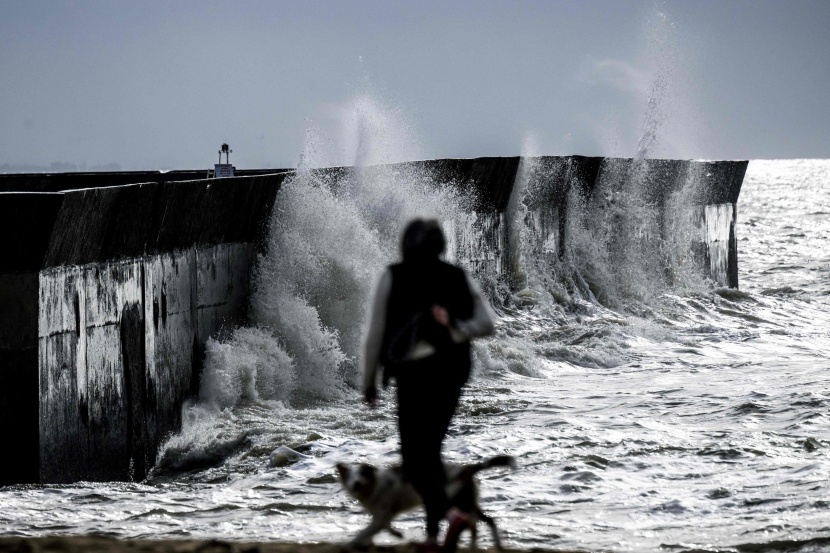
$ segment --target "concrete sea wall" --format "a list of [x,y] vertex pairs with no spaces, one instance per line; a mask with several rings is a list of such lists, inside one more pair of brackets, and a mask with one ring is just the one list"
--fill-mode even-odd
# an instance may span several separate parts
[[46,193],[0,193],[0,229],[9,240],[2,247],[0,275],[0,422],[9,429],[16,454],[0,456],[0,483],[141,479],[152,465],[159,442],[179,425],[181,403],[196,390],[205,340],[223,326],[245,321],[250,272],[284,174],[170,183],[147,183]]
[[[251,269],[261,247],[277,193],[292,171],[250,171],[251,176],[209,180],[188,180],[204,172],[167,172],[0,176],[0,337],[0,424],[7,429],[14,454],[0,455],[0,484],[89,480],[136,480],[145,477],[165,436],[179,428],[182,402],[197,391],[205,341],[219,330],[246,321]],[[480,214],[480,239],[485,243],[489,270],[510,280],[517,271],[508,253],[515,238],[507,221],[517,199],[514,187],[522,186],[520,201],[563,257],[568,249],[568,218],[576,203],[597,202],[618,194],[635,195],[654,208],[656,233],[665,227],[666,202],[683,190],[696,215],[701,253],[716,281],[737,287],[736,204],[747,163],[615,159],[572,156],[524,159],[517,157],[409,162],[390,167],[431,173],[433,180],[473,192],[472,209]],[[333,184],[354,168],[321,169]],[[388,166],[359,169],[366,172],[390,170]]]
[[525,207],[556,241],[560,258],[564,257],[569,239],[567,235],[568,220],[571,213],[585,207],[596,217],[593,224],[611,226],[618,224],[606,216],[617,207],[635,204],[648,213],[644,217],[652,228],[639,228],[655,242],[665,241],[668,228],[677,223],[672,217],[689,217],[694,230],[690,246],[699,258],[698,262],[718,285],[738,288],[737,241],[735,231],[738,198],[748,162],[742,161],[636,160],[622,158],[595,158],[573,156],[564,158],[549,157],[526,160],[520,171],[526,173],[519,180],[524,182]]
[[[499,274],[512,286],[518,286],[520,269],[510,252],[518,251],[518,240],[507,220],[518,215],[510,212],[512,202],[520,202],[540,228],[541,240],[554,242],[560,258],[564,259],[569,241],[568,224],[570,213],[588,206],[597,215],[617,199],[632,198],[653,211],[654,234],[664,237],[670,222],[665,217],[677,216],[672,202],[682,203],[696,229],[691,246],[699,260],[698,264],[721,286],[738,288],[738,262],[736,233],[737,203],[748,161],[705,161],[615,158],[572,156],[549,156],[534,158],[517,157],[433,160],[399,164],[402,168],[414,166],[425,173],[441,175],[443,181],[466,190],[475,190],[474,208],[479,214],[477,239],[484,243],[469,247],[474,251],[487,251],[488,255],[475,261],[482,273]],[[592,224],[599,225],[609,222],[597,219]],[[389,169],[371,167],[362,170],[368,171]]]
[[[199,180],[206,179],[208,172],[204,170],[175,170],[171,171],[140,171],[94,172],[43,173],[22,173],[0,174],[0,192],[54,192],[70,190],[119,186],[142,183],[168,183]],[[285,169],[257,169],[253,170],[235,170],[235,177],[268,175],[291,172]]]
[[245,321],[249,275],[257,250],[251,242],[202,247],[103,263],[53,267],[41,272],[39,282],[40,311],[38,336],[40,388],[40,480],[50,482],[142,478],[152,465],[158,445],[167,433],[178,428],[181,403],[196,391],[203,344],[223,324],[238,324]]

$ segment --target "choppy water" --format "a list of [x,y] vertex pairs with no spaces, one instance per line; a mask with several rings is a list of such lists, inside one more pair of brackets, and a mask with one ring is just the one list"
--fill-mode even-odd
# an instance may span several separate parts
[[[512,202],[513,225],[527,224],[521,246],[508,254],[523,258],[525,290],[510,295],[491,282],[481,282],[493,294],[500,316],[497,336],[476,344],[476,372],[445,447],[448,458],[461,461],[502,453],[514,454],[520,466],[516,472],[494,471],[483,475],[483,505],[498,520],[508,546],[616,551],[736,551],[751,550],[830,551],[830,309],[830,160],[751,161],[738,205],[740,292],[717,288],[679,263],[671,287],[626,255],[625,271],[608,251],[591,251],[591,244],[603,243],[596,230],[575,236],[567,262],[549,261],[522,204]],[[166,444],[153,477],[146,482],[14,487],[0,490],[0,533],[7,535],[94,533],[122,537],[217,537],[242,540],[345,541],[367,523],[367,517],[339,488],[332,468],[337,461],[396,461],[395,423],[390,401],[374,412],[362,406],[352,386],[362,311],[379,269],[393,257],[400,223],[418,212],[441,216],[461,239],[476,223],[464,217],[464,198],[422,185],[431,175],[387,175],[349,180],[335,193],[308,174],[300,175],[279,196],[269,258],[261,260],[253,308],[258,325],[210,345],[200,402],[186,409],[185,429]],[[397,523],[408,539],[419,539],[422,523],[417,513]],[[301,452],[300,460],[284,464],[270,453],[283,444]],[[459,261],[474,265],[482,260],[460,254]]]

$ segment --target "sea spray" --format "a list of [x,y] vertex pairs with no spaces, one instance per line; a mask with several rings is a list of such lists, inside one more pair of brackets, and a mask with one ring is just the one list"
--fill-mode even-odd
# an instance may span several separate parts
[[[400,229],[414,216],[431,217],[447,222],[460,213],[457,187],[443,187],[439,176],[413,167],[362,167],[368,164],[417,159],[420,155],[399,112],[387,109],[371,97],[358,97],[340,112],[341,129],[332,133],[310,123],[297,172],[282,184],[272,213],[264,255],[257,260],[252,285],[250,328],[229,329],[223,337],[207,344],[199,401],[183,408],[182,430],[160,448],[157,474],[213,464],[251,445],[251,428],[238,428],[236,411],[254,403],[272,404],[275,409],[313,407],[344,399],[357,384],[357,363],[365,312],[373,286],[385,266],[397,260]],[[330,167],[349,164],[351,168]]]
[[[388,105],[380,100],[377,94],[369,91],[356,97],[346,106],[342,119],[343,150],[346,156],[344,164],[359,167],[425,159],[417,133],[408,115],[400,107]],[[367,84],[364,88],[372,88]]]
[[657,308],[667,292],[685,290],[702,291],[712,286],[701,269],[701,260],[694,256],[695,247],[702,241],[699,217],[700,207],[695,202],[705,177],[689,165],[668,164],[657,160],[624,160],[606,159],[601,166],[596,185],[590,197],[575,198],[569,230],[571,258],[585,278],[601,304],[632,313],[639,313],[642,308]]
[[288,400],[297,385],[298,377],[294,361],[282,347],[279,340],[267,329],[242,327],[235,330],[231,338],[225,341],[209,339],[206,345],[206,360],[200,381],[200,397],[204,403],[215,409],[231,408],[241,401],[256,401],[262,398],[277,400]]
[[[357,364],[365,312],[375,283],[385,266],[397,260],[400,231],[414,217],[433,217],[441,220],[447,232],[451,259],[455,258],[462,234],[469,235],[476,216],[469,212],[470,198],[457,183],[447,181],[440,172],[412,164],[362,166],[361,164],[412,158],[417,152],[398,112],[383,110],[375,100],[360,98],[351,103],[343,119],[353,131],[343,147],[354,156],[352,168],[316,168],[332,150],[328,138],[309,131],[298,171],[284,182],[275,202],[265,252],[258,260],[253,280],[252,321],[263,333],[260,338],[275,341],[273,352],[258,346],[243,357],[248,358],[279,351],[287,356],[278,372],[289,374],[291,378],[266,377],[281,383],[266,393],[257,387],[259,396],[268,399],[284,399],[294,406],[340,398],[357,383]],[[205,402],[228,407],[227,398],[243,399],[246,395],[215,390],[216,398],[202,397]],[[229,351],[217,342],[207,349],[206,371],[223,365],[210,359]],[[231,337],[232,351],[240,353],[251,339],[249,335]],[[261,361],[258,366],[267,366],[271,361]],[[235,391],[240,385],[227,383]]]
[[[647,315],[673,285],[667,275],[666,238],[677,230],[661,224],[661,208],[649,195],[654,181],[648,159],[629,165],[611,160],[600,171],[596,191],[581,189],[574,159],[523,156],[506,213],[478,212],[471,188],[444,175],[439,166],[390,162],[416,158],[419,153],[398,111],[387,111],[377,102],[362,97],[343,109],[342,145],[311,125],[297,172],[285,180],[275,201],[264,254],[258,259],[252,286],[250,328],[237,329],[207,347],[200,404],[189,409],[214,411],[214,415],[186,415],[183,420],[204,428],[183,431],[196,442],[212,440],[220,421],[249,403],[276,401],[290,409],[335,405],[356,395],[361,333],[374,284],[384,267],[397,259],[401,228],[414,217],[434,217],[442,221],[448,240],[448,259],[468,268],[501,316],[501,329],[496,339],[476,342],[473,353],[484,375],[512,374],[547,378],[564,366],[605,368],[617,366],[631,358],[626,343],[632,333],[648,332],[648,325],[632,324],[629,317]],[[617,331],[595,331],[596,325],[612,325]],[[567,218],[558,206],[567,204]],[[331,167],[337,161],[351,166]]]
[[275,204],[267,245],[267,254],[260,258],[255,272],[252,302],[254,321],[271,328],[282,341],[298,367],[298,392],[309,398],[330,399],[342,395],[342,386],[348,381],[347,364],[352,364],[358,350],[363,314],[374,274],[385,258],[377,237],[365,224],[355,205],[341,200],[325,171],[298,172],[284,184]]

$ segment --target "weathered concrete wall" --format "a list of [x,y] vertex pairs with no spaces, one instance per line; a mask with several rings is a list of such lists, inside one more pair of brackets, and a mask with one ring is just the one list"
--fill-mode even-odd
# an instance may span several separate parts
[[[53,173],[34,173],[0,174],[0,192],[55,192],[69,190],[118,186],[143,183],[167,183],[207,179],[207,170],[177,170],[164,172],[158,171],[91,172]],[[269,175],[290,172],[284,169],[266,169],[246,170],[235,170],[236,177]]]
[[44,259],[57,212],[63,199],[55,195],[30,193],[0,194],[0,234],[2,241],[0,252],[0,424],[4,429],[8,451],[0,457],[0,485],[19,482],[33,482],[38,480],[38,412],[39,402],[37,393],[38,327],[38,274]]
[[5,238],[0,253],[0,423],[7,427],[16,446],[16,455],[0,456],[0,484],[23,482],[58,482],[141,478],[151,466],[161,439],[179,425],[181,402],[195,390],[205,340],[223,325],[240,323],[247,317],[248,277],[284,174],[229,179],[105,187],[55,193],[0,193],[0,228]]
[[39,416],[40,481],[48,482],[142,478],[151,466],[163,437],[180,425],[180,405],[196,389],[205,340],[224,324],[238,324],[246,318],[250,271],[282,177],[269,176],[162,184],[154,183],[66,192],[45,255],[39,283],[39,363],[41,407]]
[[[469,160],[434,160],[400,165],[425,165],[459,187],[475,189],[477,195],[475,209],[479,214],[478,231],[487,248],[470,244],[471,250],[492,252],[476,262],[484,273],[499,273],[515,285],[518,269],[508,253],[519,251],[506,219],[517,214],[509,214],[509,202],[515,185],[523,187],[521,201],[526,209],[532,212],[545,240],[555,243],[560,258],[564,258],[569,240],[567,233],[569,213],[579,204],[595,204],[610,195],[621,194],[636,195],[641,203],[655,207],[655,233],[665,235],[667,206],[672,200],[682,202],[692,212],[690,216],[698,221],[696,243],[691,247],[702,254],[701,265],[707,267],[712,278],[723,286],[738,287],[737,242],[735,231],[738,198],[748,161],[704,161],[610,158],[575,156],[532,158],[484,158]],[[729,210],[730,218],[724,227],[723,210]],[[720,211],[711,206],[722,206]]]
[[256,246],[250,243],[225,244],[104,263],[54,267],[41,271],[39,285],[40,309],[39,315],[40,431],[40,480],[46,482],[69,482],[77,480],[126,480],[142,477],[151,466],[161,440],[180,425],[180,406],[195,390],[201,365],[202,347],[206,339],[224,324],[240,324],[246,314],[250,270],[256,255]]
[[39,281],[39,363],[41,407],[39,417],[40,439],[40,480],[47,482],[62,482],[105,477],[126,479],[128,471],[112,465],[127,458],[127,431],[124,395],[124,373],[120,349],[120,313],[142,302],[141,264],[138,260],[111,263],[58,267],[42,271]]
[[58,211],[43,264],[45,268],[61,265],[76,265],[180,250],[223,243],[256,242],[262,236],[279,187],[284,179],[284,175],[278,175],[181,182],[171,184],[151,183],[63,192],[62,208]]

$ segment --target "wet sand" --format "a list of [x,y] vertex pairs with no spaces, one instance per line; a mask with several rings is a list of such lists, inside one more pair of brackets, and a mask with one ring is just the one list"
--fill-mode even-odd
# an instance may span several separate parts
[[[84,536],[63,536],[59,537],[25,538],[0,538],[0,553],[159,553],[163,552],[184,553],[348,553],[352,552],[371,553],[416,553],[416,546],[411,543],[389,546],[376,546],[366,549],[354,549],[342,544],[313,544],[234,542],[215,540],[121,540],[112,538]],[[562,550],[546,550],[535,548],[531,550],[516,550],[506,549],[503,553],[570,553]],[[495,552],[495,549],[477,549],[481,552]],[[471,550],[461,546],[458,551],[463,552]]]

